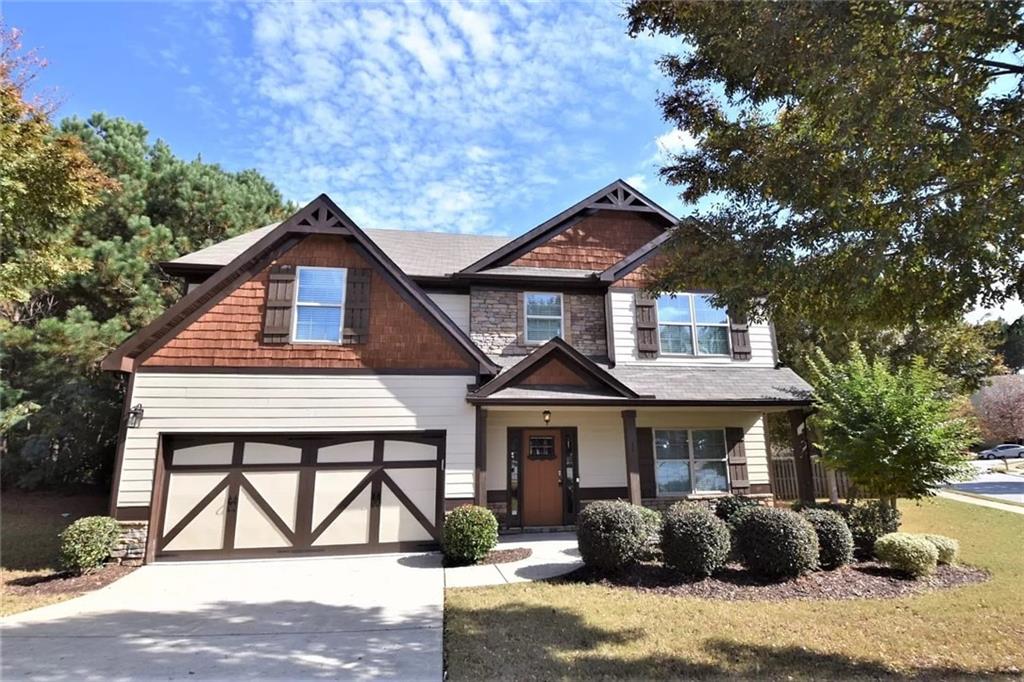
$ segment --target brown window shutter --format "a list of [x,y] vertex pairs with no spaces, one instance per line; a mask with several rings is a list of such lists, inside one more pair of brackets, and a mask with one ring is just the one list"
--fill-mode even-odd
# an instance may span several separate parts
[[359,344],[368,342],[369,330],[370,306],[370,285],[372,274],[371,269],[359,269],[351,268],[346,271],[346,287],[342,342],[346,344]]
[[744,320],[733,319],[730,315],[730,332],[731,338],[732,356],[734,360],[750,360],[752,355],[752,350],[750,340],[748,323]]
[[656,300],[645,292],[636,292],[634,300],[635,322],[637,349],[640,358],[651,359],[658,357],[659,352],[657,311]]
[[296,274],[295,266],[281,264],[272,266],[270,271],[266,294],[262,340],[264,344],[284,344],[289,342],[291,330]]
[[731,490],[732,494],[749,494],[750,487],[747,460],[744,442],[744,429],[736,427],[727,427],[726,432],[726,441],[728,452],[728,462]]
[[657,496],[655,483],[653,429],[649,428],[637,428],[638,439],[639,471],[641,495],[641,499],[649,499]]

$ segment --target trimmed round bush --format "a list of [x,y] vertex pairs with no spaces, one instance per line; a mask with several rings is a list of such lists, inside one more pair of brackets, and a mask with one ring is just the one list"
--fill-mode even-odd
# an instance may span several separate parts
[[728,523],[732,523],[732,518],[734,514],[743,509],[760,506],[757,500],[747,497],[733,495],[720,498],[714,502],[714,513],[720,519]]
[[724,565],[729,557],[731,542],[729,529],[726,523],[705,507],[678,502],[670,508],[664,519],[661,546],[665,564],[677,572],[690,576],[705,577],[710,576]]
[[60,565],[66,571],[77,574],[90,572],[102,566],[113,550],[121,534],[121,526],[115,519],[105,516],[91,516],[78,519],[60,533]]
[[957,540],[946,536],[935,534],[923,534],[922,537],[934,545],[938,553],[938,564],[955,564],[959,555],[959,544]]
[[580,553],[585,565],[607,572],[617,572],[642,560],[648,550],[649,528],[641,508],[624,501],[596,501],[586,506],[577,516],[577,538]]
[[916,578],[929,575],[936,570],[939,554],[935,546],[922,536],[906,533],[895,532],[884,535],[877,540],[874,547],[874,554],[879,560],[893,568],[908,574]]
[[756,574],[774,578],[795,577],[818,568],[819,543],[814,527],[798,513],[782,509],[759,507],[745,511],[735,527],[738,555],[743,565]]
[[854,542],[857,558],[871,559],[874,555],[875,540],[884,535],[897,532],[900,526],[901,516],[900,512],[879,500],[874,500],[866,503],[851,506],[846,517]]
[[819,548],[818,561],[821,568],[827,570],[832,570],[852,562],[854,544],[851,532],[846,522],[838,513],[824,509],[806,509],[801,515],[814,527],[818,540]]
[[637,508],[643,518],[646,531],[646,548],[641,558],[644,561],[651,561],[656,560],[659,554],[663,522],[662,515],[656,510],[642,506]]
[[485,556],[498,544],[498,524],[494,515],[490,510],[480,506],[464,505],[454,509],[445,518],[442,534],[442,550],[448,562],[454,564],[469,564],[477,562]]

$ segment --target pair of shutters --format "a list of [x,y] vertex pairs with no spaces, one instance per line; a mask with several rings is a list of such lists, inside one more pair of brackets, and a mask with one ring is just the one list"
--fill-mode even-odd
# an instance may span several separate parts
[[[726,427],[727,464],[729,471],[730,493],[744,496],[750,492],[749,476],[744,441],[744,429],[737,427]],[[639,456],[641,498],[648,499],[657,497],[655,477],[654,442],[652,428],[637,428]]]
[[[296,266],[280,264],[271,267],[266,293],[264,323],[262,339],[264,344],[287,344],[290,340],[296,281]],[[346,286],[343,317],[342,344],[357,344],[366,343],[369,335],[371,269],[349,268],[346,272]]]
[[[637,351],[640,358],[645,359],[653,359],[658,357],[660,348],[656,297],[651,296],[646,292],[640,291],[635,293],[634,304]],[[729,328],[732,353],[733,360],[751,360],[751,348],[747,321],[734,320],[731,315]]]

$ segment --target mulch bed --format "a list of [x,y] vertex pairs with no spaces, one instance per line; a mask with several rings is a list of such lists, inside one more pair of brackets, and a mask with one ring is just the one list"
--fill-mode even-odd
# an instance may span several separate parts
[[478,563],[483,564],[498,564],[509,563],[522,560],[528,558],[532,555],[532,549],[519,547],[520,548],[500,549],[492,550]]
[[11,580],[5,583],[4,590],[13,595],[71,595],[84,593],[104,587],[133,571],[138,566],[126,564],[110,564],[94,572],[76,576],[65,573],[54,573],[42,575],[31,575]]
[[606,576],[584,567],[556,580],[567,582],[597,584],[671,596],[685,596],[730,601],[836,600],[868,598],[896,598],[941,589],[953,588],[987,581],[990,576],[987,571],[969,566],[939,566],[936,573],[925,579],[913,580],[894,570],[873,562],[860,562],[836,570],[811,573],[793,580],[775,581],[755,576],[738,565],[730,565],[711,578],[696,580],[679,576],[659,564],[641,564],[615,577]]

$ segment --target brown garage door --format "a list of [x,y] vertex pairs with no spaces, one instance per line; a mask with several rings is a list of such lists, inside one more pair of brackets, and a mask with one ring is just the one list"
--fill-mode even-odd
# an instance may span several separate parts
[[165,468],[156,551],[157,559],[189,559],[259,557],[304,554],[335,554],[436,549],[443,509],[444,432],[403,433],[246,435],[223,434],[175,435],[164,437]]

